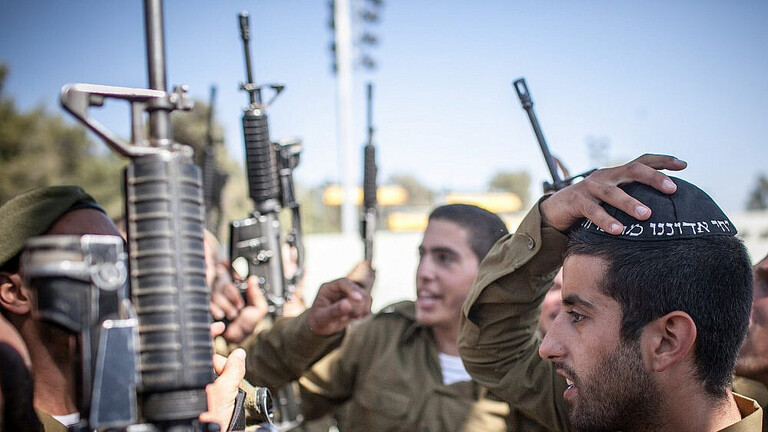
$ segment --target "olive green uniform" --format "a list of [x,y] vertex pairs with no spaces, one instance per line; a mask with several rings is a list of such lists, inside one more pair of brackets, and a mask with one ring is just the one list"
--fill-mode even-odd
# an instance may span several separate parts
[[[733,392],[737,393],[757,402],[761,409],[765,412],[766,408],[768,405],[768,388],[760,382],[755,380],[739,376],[734,376],[733,383]],[[763,419],[763,430],[768,432],[768,418],[764,414]]]
[[36,409],[37,416],[43,426],[43,430],[46,432],[68,432],[68,428],[50,415],[38,409]]
[[[474,382],[460,382],[449,385],[443,385],[437,345],[429,328],[421,325],[415,319],[415,308],[413,302],[402,302],[386,308],[379,313],[353,325],[347,332],[340,347],[318,361],[299,380],[303,412],[309,421],[345,404],[339,415],[339,427],[343,432],[364,431],[490,431],[504,431],[509,410],[507,404],[489,397],[486,391]],[[256,384],[269,387],[279,387],[291,378],[289,371],[295,372],[308,362],[300,357],[310,357],[323,350],[305,347],[302,355],[288,354],[312,336],[303,315],[289,325],[278,321],[276,328],[284,337],[278,338],[262,337],[249,350],[248,379]],[[275,363],[269,353],[282,356]]]
[[[541,303],[560,266],[568,237],[543,223],[537,204],[525,218],[516,232],[499,240],[480,265],[476,282],[463,307],[459,335],[459,349],[467,369],[476,381],[551,431],[571,431],[568,419],[568,407],[562,396],[567,386],[565,379],[555,373],[554,365],[538,356],[540,338],[536,332]],[[744,420],[724,430],[730,431],[761,431],[762,410],[750,399],[736,397]]]

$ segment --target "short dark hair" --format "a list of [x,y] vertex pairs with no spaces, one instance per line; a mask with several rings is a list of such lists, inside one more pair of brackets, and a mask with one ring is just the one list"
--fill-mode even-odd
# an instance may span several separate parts
[[748,254],[742,242],[733,236],[715,236],[664,241],[636,242],[603,236],[596,236],[579,229],[570,232],[566,257],[573,255],[595,256],[606,260],[607,266],[601,285],[602,292],[619,302],[622,311],[621,336],[624,341],[637,341],[646,324],[668,313],[680,310],[691,316],[697,328],[697,337],[694,349],[696,375],[704,384],[705,390],[713,396],[723,398],[730,387],[738,353],[748,328],[752,301],[752,271]]
[[11,274],[19,273],[21,252],[19,252],[14,256],[4,263],[0,264],[0,272],[5,272]]
[[469,237],[470,247],[478,259],[478,261],[482,261],[496,241],[508,233],[507,227],[499,216],[487,210],[473,205],[461,204],[450,204],[438,207],[432,211],[429,217],[429,221],[436,220],[444,220],[452,222],[460,226],[468,231]]

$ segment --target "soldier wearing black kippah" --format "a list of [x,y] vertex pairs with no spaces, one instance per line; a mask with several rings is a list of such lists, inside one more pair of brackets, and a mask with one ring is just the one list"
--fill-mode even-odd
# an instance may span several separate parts
[[[661,174],[660,169],[682,170],[687,164],[669,156],[645,155],[624,166],[596,171],[583,181],[540,200],[513,235],[500,240],[481,265],[475,285],[463,307],[459,342],[460,354],[472,377],[531,418],[536,418],[550,430],[633,431],[637,430],[715,432],[761,431],[762,411],[754,401],[731,392],[733,368],[749,322],[752,293],[751,263],[743,245],[735,236],[736,228],[708,195],[690,183]],[[560,266],[563,270],[562,308],[542,341],[537,335],[536,324],[541,302]]]

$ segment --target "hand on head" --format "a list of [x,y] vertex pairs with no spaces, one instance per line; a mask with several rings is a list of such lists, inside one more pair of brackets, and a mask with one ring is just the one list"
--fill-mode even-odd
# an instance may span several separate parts
[[346,278],[342,278],[323,284],[320,288],[313,304],[308,313],[309,324],[312,331],[319,335],[329,335],[342,330],[352,321],[366,316],[370,313],[371,303],[370,293],[355,282]]
[[620,185],[635,182],[643,183],[667,194],[676,192],[676,186],[669,177],[658,171],[664,169],[676,171],[684,169],[688,164],[671,156],[646,154],[626,164],[618,167],[602,169],[594,172],[582,181],[559,191],[542,202],[540,206],[542,216],[546,223],[560,231],[565,231],[579,220],[586,217],[608,233],[617,234],[622,232],[623,226],[619,221],[609,215],[600,204],[607,203],[639,220],[647,220],[653,211],[620,189]]

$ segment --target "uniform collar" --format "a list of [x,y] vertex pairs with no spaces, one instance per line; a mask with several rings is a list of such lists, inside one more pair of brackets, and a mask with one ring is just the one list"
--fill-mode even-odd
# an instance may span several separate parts
[[752,399],[733,393],[733,396],[742,417],[742,420],[720,431],[721,432],[743,432],[762,431],[762,421],[763,411],[757,402]]
[[380,314],[393,314],[401,316],[409,323],[405,329],[401,337],[401,343],[408,343],[416,334],[429,328],[416,321],[416,314],[415,303],[412,301],[403,301],[388,306],[381,310]]

